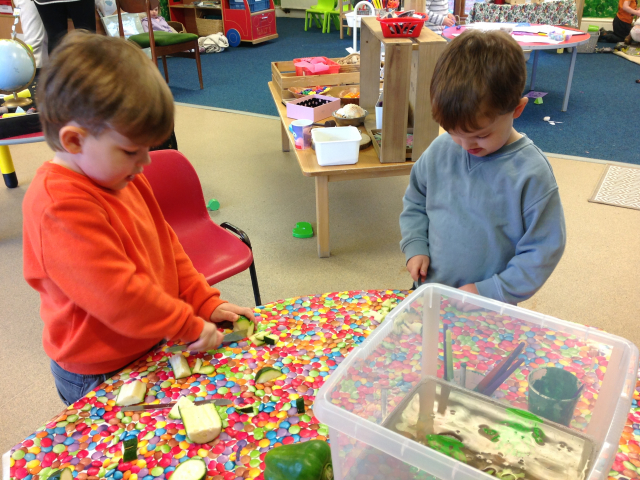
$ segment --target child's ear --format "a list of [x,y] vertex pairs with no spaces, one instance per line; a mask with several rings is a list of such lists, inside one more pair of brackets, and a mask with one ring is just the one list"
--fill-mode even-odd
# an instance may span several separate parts
[[524,109],[528,102],[529,98],[527,97],[523,97],[519,102],[519,103],[514,112],[513,118],[515,119],[519,117],[522,113]]
[[59,140],[61,145],[65,151],[71,154],[77,154],[82,153],[83,145],[88,133],[86,130],[81,127],[74,125],[64,125],[59,132]]

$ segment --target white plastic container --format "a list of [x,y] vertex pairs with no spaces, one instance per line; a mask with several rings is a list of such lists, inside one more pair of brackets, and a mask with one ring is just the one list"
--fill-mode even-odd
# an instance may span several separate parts
[[347,127],[317,128],[311,131],[313,141],[315,145],[315,149],[318,163],[321,166],[348,165],[358,163],[359,147],[362,136],[357,128],[352,126]]
[[[572,428],[591,438],[595,445],[594,460],[583,477],[588,480],[605,480],[608,475],[618,449],[619,440],[629,412],[636,381],[638,350],[630,341],[592,328],[568,322],[437,284],[424,284],[393,310],[363,344],[353,350],[330,376],[316,396],[313,413],[323,423],[328,424],[335,480],[354,480],[373,477],[366,474],[376,472],[384,478],[424,480],[488,480],[496,478],[382,426],[414,387],[427,376],[436,376],[443,362],[437,356],[444,318],[455,330],[454,361],[459,362],[461,351],[489,338],[503,337],[514,344],[525,340],[535,349],[540,336],[545,339],[543,343],[562,347],[578,349],[559,359],[571,363],[577,354],[588,366],[590,357],[593,365],[606,366],[606,372],[584,370],[582,378],[599,392],[588,403],[589,413],[580,413],[580,423],[572,423]],[[398,326],[409,314],[414,320],[422,318],[422,330],[398,334]],[[462,314],[450,311],[450,300],[477,307],[479,311]],[[517,333],[517,338],[508,339],[511,326]],[[519,398],[518,408],[526,409],[526,402]],[[535,353],[529,359],[535,363],[540,357]],[[475,359],[476,367],[481,369],[481,359]],[[458,337],[465,334],[464,345]]]

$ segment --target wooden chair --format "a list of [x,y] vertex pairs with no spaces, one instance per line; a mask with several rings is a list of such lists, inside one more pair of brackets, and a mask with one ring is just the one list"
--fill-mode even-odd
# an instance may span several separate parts
[[[149,22],[149,32],[130,36],[129,40],[135,42],[142,48],[150,47],[153,62],[157,65],[158,56],[162,58],[166,82],[169,82],[168,70],[166,60],[166,55],[195,58],[197,66],[200,88],[203,89],[202,71],[198,41],[198,36],[194,34],[184,33],[172,33],[160,31],[153,31],[150,19]],[[120,36],[124,38],[124,31],[121,14],[121,9],[128,13],[137,13],[146,12],[147,18],[151,19],[150,10],[150,0],[116,0]]]

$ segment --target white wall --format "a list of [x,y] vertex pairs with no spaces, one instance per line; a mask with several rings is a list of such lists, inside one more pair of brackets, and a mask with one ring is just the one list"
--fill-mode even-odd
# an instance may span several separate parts
[[604,28],[608,30],[612,30],[613,28],[612,23],[614,18],[593,18],[583,17],[581,22],[580,29],[587,32],[589,25],[594,25],[600,28]]

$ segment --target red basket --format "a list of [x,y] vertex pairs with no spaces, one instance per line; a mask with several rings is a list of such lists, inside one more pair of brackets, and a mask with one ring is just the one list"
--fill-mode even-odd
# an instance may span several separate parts
[[[326,57],[318,56],[311,58],[318,58],[323,59],[323,63],[329,66],[329,71],[325,74],[334,74],[339,73],[340,69],[340,65]],[[302,67],[296,67],[296,76],[303,76],[318,75],[312,72],[306,68]],[[298,63],[303,59],[294,59],[293,64]]]
[[377,19],[381,25],[383,36],[386,38],[410,38],[419,36],[424,24],[428,19],[428,15],[420,13],[416,13],[416,15],[420,15],[424,18],[406,17],[383,19],[377,16]]

